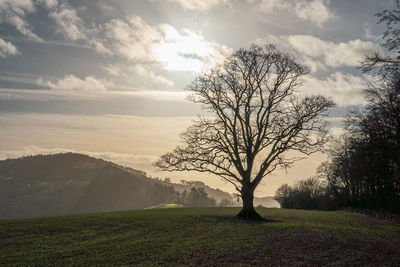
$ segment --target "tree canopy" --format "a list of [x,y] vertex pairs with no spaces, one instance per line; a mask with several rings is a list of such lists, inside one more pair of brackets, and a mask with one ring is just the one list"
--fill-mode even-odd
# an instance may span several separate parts
[[273,45],[260,46],[254,44],[248,49],[240,49],[226,59],[225,63],[197,77],[187,88],[191,93],[188,100],[202,104],[209,113],[209,116],[200,116],[182,135],[183,145],[178,147],[173,151],[162,156],[155,164],[165,171],[195,171],[215,174],[233,185],[243,198],[243,209],[238,216],[246,218],[259,218],[253,207],[254,191],[264,177],[270,174],[279,166],[287,168],[302,157],[288,155],[288,151],[296,151],[307,155],[320,150],[327,140],[326,123],[324,119],[327,110],[333,106],[333,102],[321,95],[301,97],[297,90],[302,84],[301,78],[309,72],[308,68],[298,63],[292,55],[282,53]]

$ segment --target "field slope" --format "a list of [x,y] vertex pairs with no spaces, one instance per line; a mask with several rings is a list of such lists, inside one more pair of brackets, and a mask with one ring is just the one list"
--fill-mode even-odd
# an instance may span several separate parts
[[400,266],[400,225],[359,214],[344,212],[325,212],[278,209],[257,209],[263,216],[274,221],[263,223],[248,223],[231,218],[240,210],[236,208],[212,208],[196,209],[176,208],[102,213],[82,215],[0,221],[0,265],[50,265],[54,266],[67,265],[125,265],[129,264],[162,265],[242,265],[319,265]]

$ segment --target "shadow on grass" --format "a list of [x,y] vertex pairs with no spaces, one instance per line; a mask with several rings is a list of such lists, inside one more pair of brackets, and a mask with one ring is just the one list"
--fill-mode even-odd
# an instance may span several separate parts
[[229,215],[225,215],[223,216],[208,216],[209,218],[213,218],[217,220],[217,222],[221,222],[240,223],[255,224],[272,223],[276,223],[281,222],[280,220],[276,220],[268,218],[262,218],[262,220],[255,220],[239,218],[240,217]]

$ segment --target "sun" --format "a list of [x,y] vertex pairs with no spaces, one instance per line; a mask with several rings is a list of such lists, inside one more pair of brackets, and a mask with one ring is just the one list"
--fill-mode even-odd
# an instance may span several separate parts
[[218,52],[212,43],[205,40],[201,35],[186,29],[182,31],[182,34],[178,32],[175,28],[170,25],[159,25],[164,35],[164,39],[153,47],[153,51],[157,60],[162,64],[165,69],[172,71],[186,71],[199,73],[213,66],[216,62],[216,55]]

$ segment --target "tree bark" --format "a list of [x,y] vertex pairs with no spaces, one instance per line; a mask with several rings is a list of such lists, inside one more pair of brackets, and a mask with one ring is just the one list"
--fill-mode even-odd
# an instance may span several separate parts
[[254,190],[252,190],[244,186],[243,185],[241,194],[242,198],[243,206],[242,210],[236,216],[242,219],[260,221],[264,221],[265,219],[260,216],[255,210],[253,205],[254,195]]

